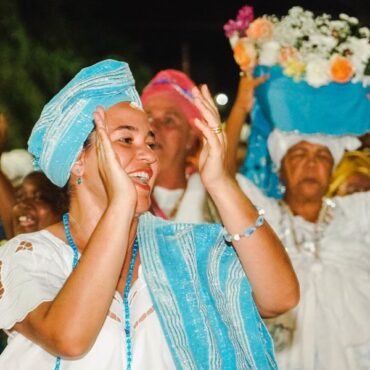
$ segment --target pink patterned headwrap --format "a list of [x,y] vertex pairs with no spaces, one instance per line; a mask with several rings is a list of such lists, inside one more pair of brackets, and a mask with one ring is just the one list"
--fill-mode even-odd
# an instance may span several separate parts
[[194,99],[191,90],[195,85],[193,81],[183,72],[177,70],[167,69],[159,72],[149,83],[144,89],[142,93],[141,98],[144,108],[147,101],[154,95],[162,94],[174,100],[181,108],[191,126],[195,128],[193,121],[196,118],[202,119],[202,115],[194,103]]

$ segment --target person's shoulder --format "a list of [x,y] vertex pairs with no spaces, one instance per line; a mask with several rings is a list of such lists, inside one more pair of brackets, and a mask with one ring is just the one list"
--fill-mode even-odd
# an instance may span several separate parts
[[32,234],[37,234],[40,232],[36,232],[34,233],[24,234],[20,234],[15,236],[9,240],[5,241],[5,242],[0,250],[3,255],[9,253],[18,251],[22,249],[29,250],[33,250],[34,235]]
[[62,250],[61,245],[63,241],[58,239],[46,230],[42,230],[30,233],[26,233],[20,234],[7,241],[0,249],[0,256],[7,256],[16,254],[20,252],[32,252],[33,255],[42,256],[48,256],[52,257],[55,253],[60,254]]
[[278,213],[278,199],[273,198],[268,196],[263,193],[261,189],[257,187],[254,183],[242,174],[238,173],[236,175],[236,179],[241,189],[248,197],[255,206],[263,208],[267,208],[270,211],[274,210]]
[[235,177],[236,180],[240,187],[243,191],[246,194],[250,197],[265,198],[266,200],[270,198],[263,194],[262,190],[257,187],[254,183],[242,174],[241,173],[237,173]]
[[345,196],[338,196],[327,199],[332,203],[335,223],[339,229],[344,228],[344,231],[353,233],[355,237],[359,237],[363,238],[364,235],[369,235],[370,233],[369,223],[370,213],[370,192],[360,192]]
[[33,242],[36,244],[42,244],[47,243],[54,238],[49,236],[50,232],[44,229],[45,230],[41,230],[34,232],[18,234],[11,239],[6,242],[4,246],[5,247],[12,245],[18,244],[26,241]]
[[366,191],[368,192],[357,192],[349,195],[343,196],[336,196],[332,198],[331,198],[335,205],[341,208],[350,209],[356,210],[359,207],[366,207],[370,206],[370,191]]

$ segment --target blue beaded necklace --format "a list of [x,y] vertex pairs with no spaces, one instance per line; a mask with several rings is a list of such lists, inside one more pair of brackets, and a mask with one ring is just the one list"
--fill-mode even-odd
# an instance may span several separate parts
[[63,222],[65,234],[69,245],[72,248],[73,254],[72,270],[73,268],[74,270],[78,262],[78,250],[76,245],[72,237],[69,225],[69,214],[67,213],[66,212],[63,216]]
[[131,370],[132,360],[132,347],[131,330],[130,317],[129,302],[128,297],[130,289],[135,262],[139,247],[138,241],[139,240],[135,239],[132,251],[132,254],[130,262],[129,269],[123,295],[124,301],[125,326],[126,343],[127,361],[127,370]]
[[[135,262],[139,247],[138,241],[139,240],[135,239],[134,243],[126,282],[123,295],[124,301],[125,330],[126,341],[127,363],[127,370],[131,370],[132,362],[132,344],[131,333],[130,314],[128,297],[131,285],[133,272],[135,264]],[[78,250],[76,245],[72,237],[69,225],[69,216],[67,212],[63,216],[63,224],[65,233],[68,243],[71,248],[73,252],[73,256],[72,269],[74,269],[78,262]],[[60,356],[57,356],[54,370],[60,370],[61,360]]]
[[[64,230],[68,243],[71,248],[73,252],[72,270],[73,268],[74,270],[78,262],[78,250],[76,245],[73,240],[70,229],[69,224],[69,215],[70,214],[67,213],[63,214],[63,222]],[[60,370],[61,360],[60,356],[57,356],[54,370]]]

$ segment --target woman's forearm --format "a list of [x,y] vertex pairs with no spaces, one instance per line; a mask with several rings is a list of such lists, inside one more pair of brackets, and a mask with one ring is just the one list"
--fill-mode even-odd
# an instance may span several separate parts
[[252,71],[249,71],[242,74],[239,83],[237,96],[230,112],[230,114],[226,121],[227,152],[227,163],[229,170],[232,175],[235,175],[237,168],[237,154],[239,142],[243,125],[244,124],[249,113],[251,112],[254,100],[254,89],[264,82],[265,82],[268,76],[264,75],[257,78],[252,78]]
[[133,219],[135,206],[128,206],[122,207],[115,205],[107,208],[90,238],[76,268],[71,274],[55,299],[46,306],[43,306],[29,314],[24,322],[16,325],[15,329],[21,332],[32,340],[38,342],[42,339],[41,345],[51,352],[68,356],[79,356],[88,350],[94,342],[105,320],[114,295],[128,246],[130,229]]
[[229,170],[232,175],[235,175],[237,171],[237,155],[238,149],[242,128],[245,122],[248,113],[242,105],[236,101],[231,110],[229,117],[227,118],[225,131],[227,139],[227,165]]
[[[201,90],[193,89],[193,93],[196,98],[195,103],[203,114],[204,120],[194,120],[195,124],[203,134],[205,139],[199,162],[199,171],[203,184],[215,203],[223,223],[228,231],[233,234],[241,234],[247,227],[255,225],[259,213],[253,206],[237,184],[234,176],[229,173],[227,166],[225,137],[220,128],[220,121],[218,112],[207,87],[203,86]],[[295,305],[298,301],[299,291],[298,282],[288,257],[280,241],[267,223],[257,229],[251,238],[245,237],[234,244],[242,265],[251,283],[256,302],[262,315],[271,316],[281,313]]]
[[[238,255],[244,270],[251,284],[257,305],[262,316],[269,317],[277,315],[291,308],[297,304],[299,297],[299,284],[289,259],[281,242],[266,221],[261,227],[257,228],[256,232],[249,237],[244,237],[232,243]],[[236,181],[230,177],[213,188],[208,190],[217,207],[226,230],[231,234],[241,234],[247,227],[254,226],[258,216],[258,211],[251,203],[240,188]]]

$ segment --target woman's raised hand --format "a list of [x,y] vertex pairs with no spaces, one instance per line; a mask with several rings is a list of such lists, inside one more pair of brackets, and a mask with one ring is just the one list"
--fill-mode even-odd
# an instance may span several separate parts
[[117,200],[125,200],[126,203],[131,201],[133,207],[136,207],[137,197],[137,192],[133,182],[122,167],[119,159],[113,148],[108,132],[105,120],[105,109],[99,106],[96,110],[93,115],[96,127],[96,148],[98,168],[106,190],[109,202]]
[[254,101],[254,96],[255,88],[257,87],[268,79],[268,75],[264,75],[253,79],[253,70],[247,70],[241,72],[237,95],[236,99],[231,109],[229,116],[226,121],[226,134],[228,145],[227,151],[228,167],[231,174],[235,174],[237,172],[238,162],[237,157],[240,138],[242,128],[246,120],[247,115],[251,112]]
[[253,71],[251,70],[241,72],[237,95],[235,102],[235,105],[239,108],[243,110],[245,114],[248,114],[252,109],[253,104],[254,100],[254,92],[256,88],[266,81],[269,77],[268,75],[264,75],[254,78],[253,77]]
[[214,103],[211,95],[206,85],[202,85],[199,90],[197,87],[193,88],[192,92],[195,98],[195,104],[203,115],[203,120],[195,119],[194,123],[203,135],[203,146],[199,160],[199,172],[204,185],[209,192],[212,188],[216,188],[219,183],[230,177],[227,169],[226,160],[226,138],[223,131],[218,110]]

